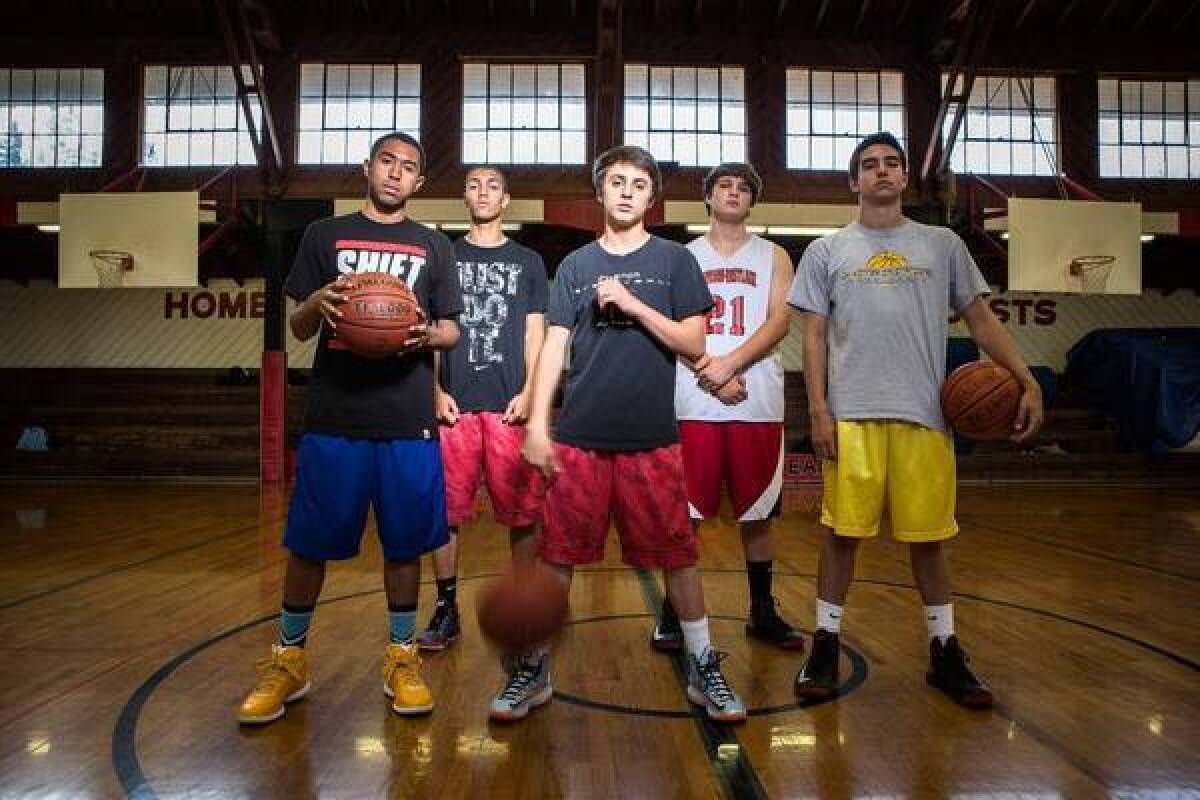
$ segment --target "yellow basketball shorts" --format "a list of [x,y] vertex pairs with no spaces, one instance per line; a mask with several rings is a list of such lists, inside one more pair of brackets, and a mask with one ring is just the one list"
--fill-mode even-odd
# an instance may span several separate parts
[[824,487],[820,522],[842,536],[864,538],[877,536],[886,498],[890,513],[894,539],[905,542],[932,542],[950,538],[959,531],[954,515],[956,492],[956,465],[952,440],[948,434],[906,421],[892,420],[849,420],[837,422],[838,458],[822,464]]

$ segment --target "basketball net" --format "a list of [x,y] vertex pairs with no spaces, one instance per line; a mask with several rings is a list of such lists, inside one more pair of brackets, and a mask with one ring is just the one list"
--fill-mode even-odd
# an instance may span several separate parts
[[1115,256],[1081,256],[1072,260],[1069,266],[1069,274],[1080,279],[1081,291],[1089,293],[1101,293],[1105,292],[1108,279],[1115,261]]
[[122,286],[124,273],[133,270],[133,255],[126,251],[104,250],[90,250],[89,254],[98,277],[98,287],[103,288],[117,288]]

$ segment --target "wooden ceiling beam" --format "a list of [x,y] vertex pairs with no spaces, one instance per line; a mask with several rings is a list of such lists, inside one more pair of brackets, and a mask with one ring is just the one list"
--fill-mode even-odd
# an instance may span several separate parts
[[871,4],[871,0],[862,0],[859,12],[853,29],[854,33],[857,33],[869,12]]
[[1092,30],[1095,32],[1101,30],[1105,23],[1111,15],[1121,0],[1110,0],[1102,14],[1098,17]]
[[1019,31],[1037,3],[1037,0],[1028,0],[1024,8],[1014,24],[1013,30],[1014,32]]
[[1135,23],[1132,29],[1136,34],[1141,29],[1160,3],[1160,0],[1151,0],[1147,4],[1143,12]]
[[1056,30],[1061,30],[1072,12],[1079,3],[1079,0],[1070,0],[1064,8],[1060,16],[1056,25]]
[[830,0],[822,0],[821,4],[818,10],[817,16],[814,25],[814,32],[819,31],[824,21],[830,5]]

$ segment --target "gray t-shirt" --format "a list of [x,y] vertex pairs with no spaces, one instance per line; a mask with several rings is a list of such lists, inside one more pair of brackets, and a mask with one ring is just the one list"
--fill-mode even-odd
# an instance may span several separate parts
[[946,431],[938,394],[944,379],[949,308],[961,313],[977,297],[990,291],[962,239],[950,229],[907,221],[887,231],[867,228],[856,222],[811,244],[803,254],[788,300],[794,308],[827,316],[827,388],[830,410],[835,419],[899,419]]

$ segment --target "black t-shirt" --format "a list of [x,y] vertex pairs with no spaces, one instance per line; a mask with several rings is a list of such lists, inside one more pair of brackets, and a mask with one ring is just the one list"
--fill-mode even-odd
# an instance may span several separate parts
[[453,396],[460,410],[502,412],[523,386],[526,378],[525,347],[526,318],[528,314],[546,312],[548,283],[542,258],[535,252],[510,240],[499,246],[483,247],[471,243],[464,237],[453,243],[462,288],[464,311],[460,318],[461,338],[455,349],[442,355],[441,381],[446,391]]
[[641,326],[615,309],[601,313],[594,299],[599,278],[614,275],[641,300],[670,319],[680,320],[709,311],[714,303],[694,256],[683,245],[652,236],[645,244],[630,254],[613,255],[594,242],[574,251],[561,263],[550,295],[548,324],[572,329],[571,362],[555,433],[556,441],[578,447],[601,450],[649,450],[679,441],[674,402],[676,355]]
[[[433,354],[429,349],[391,358],[373,359],[358,356],[331,336],[328,325],[321,324],[304,426],[305,431],[364,439],[437,438],[437,428],[433,403]],[[298,302],[341,275],[383,271],[405,279],[430,319],[454,319],[462,310],[462,297],[450,242],[444,235],[409,219],[393,224],[379,223],[357,213],[314,222],[307,228],[284,289]]]

